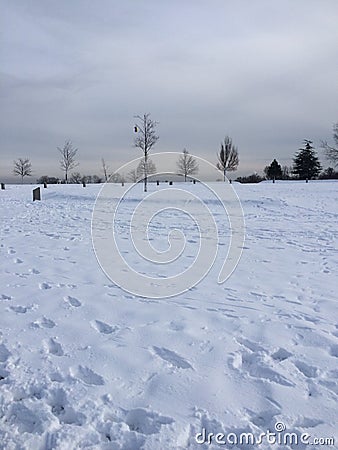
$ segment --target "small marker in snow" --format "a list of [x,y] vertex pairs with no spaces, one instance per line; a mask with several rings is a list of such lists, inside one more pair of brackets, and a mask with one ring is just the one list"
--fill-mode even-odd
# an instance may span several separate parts
[[39,201],[41,200],[41,196],[40,189],[38,186],[37,188],[33,189],[33,201],[39,200]]

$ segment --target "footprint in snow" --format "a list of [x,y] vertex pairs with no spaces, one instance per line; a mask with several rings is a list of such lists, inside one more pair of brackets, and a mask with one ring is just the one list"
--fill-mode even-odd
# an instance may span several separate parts
[[335,332],[334,330],[331,334],[336,337],[338,337],[338,324],[336,324],[335,327]]
[[0,299],[6,301],[11,300],[12,298],[12,297],[5,294],[1,294],[1,295]]
[[287,350],[283,348],[280,348],[270,356],[276,361],[277,361],[281,362],[285,360],[291,356],[292,356],[292,353],[288,352]]
[[324,273],[329,273],[331,272],[329,267],[328,266],[328,261],[327,263],[326,258],[324,258],[322,263],[322,267],[321,272]]
[[242,352],[236,352],[231,355],[229,359],[229,367],[242,372],[247,373],[250,377],[255,378],[261,380],[265,380],[279,384],[285,386],[293,386],[295,385],[282,375],[269,367],[262,361],[264,355],[257,353],[249,353],[244,351]]
[[40,273],[39,270],[38,270],[34,268],[30,269],[29,268],[29,272],[32,274],[39,274]]
[[71,375],[79,379],[86,384],[91,385],[104,385],[105,383],[103,377],[96,373],[88,367],[79,365],[75,370],[71,369]]
[[177,321],[171,321],[169,325],[169,328],[173,331],[183,331],[185,328],[185,326],[183,322]]
[[302,361],[298,361],[298,360],[294,362],[294,363],[296,367],[305,377],[310,378],[316,378],[318,375],[318,368],[313,366],[311,366]]
[[273,408],[275,409],[270,409],[262,411],[258,413],[255,412],[248,409],[246,411],[250,422],[252,422],[256,427],[269,429],[271,427],[273,428],[276,421],[275,419],[274,419],[276,415],[280,414],[280,409],[278,408]]
[[13,402],[6,413],[5,421],[15,429],[21,434],[28,433],[35,435],[40,435],[44,432],[44,428],[43,419],[34,411],[25,406],[22,402]]
[[53,355],[58,356],[63,356],[64,354],[63,349],[60,343],[58,343],[55,339],[51,338],[50,338],[48,342],[46,344],[47,352]]
[[335,344],[331,346],[329,350],[330,355],[334,357],[338,358],[338,345],[336,344]]
[[110,334],[118,330],[118,328],[119,327],[115,326],[114,327],[104,322],[97,320],[95,320],[91,322],[91,326],[97,331],[102,334]]
[[0,362],[3,363],[7,361],[11,354],[7,348],[4,344],[0,344]]
[[9,376],[9,372],[6,370],[2,368],[0,368],[0,383],[1,385],[1,381],[5,379]]
[[73,307],[79,307],[83,304],[76,298],[71,296],[65,296],[64,299],[65,302],[69,305]]
[[16,252],[13,248],[9,248],[8,250],[8,254],[12,255],[13,254],[17,253]]
[[[233,425],[229,427],[223,423],[213,414],[211,415],[208,411],[194,407],[194,418],[199,422],[190,425],[187,429],[186,433],[186,441],[183,448],[192,448],[197,450],[199,448],[209,448],[208,446],[204,447],[204,445],[200,446],[196,446],[196,435],[203,429],[207,430],[215,435],[219,433],[221,429],[224,435],[243,436],[246,434],[255,434],[254,430],[247,422],[245,426],[235,428]],[[239,440],[238,445],[234,446],[230,444],[225,447],[228,448],[234,448],[244,450],[254,450],[257,448],[252,445],[243,441],[243,446]],[[210,447],[213,448],[221,448],[222,446],[217,446],[217,444]]]
[[49,319],[45,317],[41,317],[43,318],[39,319],[32,323],[32,327],[35,328],[52,328],[56,326],[55,322],[50,319]]
[[24,262],[19,258],[16,258],[12,261],[15,262],[13,263],[20,264]]
[[266,351],[263,347],[256,343],[245,338],[239,337],[238,337],[234,339],[241,345],[253,352],[266,352]]
[[[86,416],[83,414],[75,410],[70,406],[66,406],[65,408],[62,406],[57,405],[54,407],[52,407],[52,412],[58,419],[61,424],[72,425],[80,426],[84,424],[86,420]],[[55,447],[50,447],[51,449],[56,447],[54,446]]]
[[313,428],[319,425],[324,424],[324,421],[320,419],[318,419],[303,417],[295,422],[294,426],[296,427],[309,428]]
[[139,433],[147,435],[155,434],[160,432],[163,425],[173,424],[174,420],[170,417],[166,417],[152,411],[148,411],[142,408],[137,408],[129,411],[125,411],[126,414],[124,420],[129,427],[130,430]]
[[16,306],[10,306],[9,308],[13,311],[17,313],[23,314],[27,312],[29,308],[24,306],[18,305]]
[[49,283],[45,282],[41,283],[40,282],[39,287],[42,291],[43,290],[51,289],[52,287]]
[[154,346],[153,349],[156,355],[173,366],[177,368],[186,369],[193,369],[193,368],[188,361],[183,358],[173,351],[170,350],[163,347],[158,347]]

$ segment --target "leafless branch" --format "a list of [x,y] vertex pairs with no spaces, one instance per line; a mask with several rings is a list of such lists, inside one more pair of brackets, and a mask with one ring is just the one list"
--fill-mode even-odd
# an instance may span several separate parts
[[76,155],[78,150],[74,148],[71,141],[67,140],[62,148],[57,147],[57,148],[61,155],[60,163],[60,167],[65,174],[65,178],[66,184],[68,181],[68,175],[69,171],[73,169],[79,165],[75,160]]
[[156,134],[156,127],[158,123],[150,119],[150,114],[148,113],[142,116],[136,115],[137,122],[134,127],[134,129],[137,134],[136,138],[134,140],[134,146],[141,149],[143,151],[145,163],[144,184],[144,191],[147,192],[147,161],[148,155],[150,151],[157,142],[159,138]]
[[232,139],[228,135],[224,139],[224,143],[221,143],[221,149],[218,155],[218,162],[215,166],[224,173],[224,181],[226,178],[226,171],[234,171],[237,169],[239,162],[238,151],[237,147],[233,145]]
[[19,176],[21,176],[21,181],[23,184],[23,180],[25,176],[31,176],[32,174],[32,170],[30,161],[28,158],[22,159],[24,158],[20,158],[16,161],[14,161],[14,166],[13,171],[14,175]]
[[179,158],[177,162],[178,172],[179,174],[184,175],[185,182],[187,180],[187,176],[195,174],[198,172],[198,165],[196,159],[191,155],[189,153],[186,149],[184,149],[181,156]]

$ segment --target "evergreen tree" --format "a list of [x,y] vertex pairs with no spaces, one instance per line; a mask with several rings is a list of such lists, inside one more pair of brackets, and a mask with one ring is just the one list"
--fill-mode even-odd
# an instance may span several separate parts
[[293,161],[294,163],[292,172],[300,179],[309,179],[316,178],[319,174],[322,168],[315,151],[312,145],[312,141],[305,139],[304,142],[304,148],[300,148]]
[[270,165],[265,167],[264,172],[268,180],[269,179],[282,179],[283,177],[283,173],[282,169],[280,165],[276,159],[274,159]]

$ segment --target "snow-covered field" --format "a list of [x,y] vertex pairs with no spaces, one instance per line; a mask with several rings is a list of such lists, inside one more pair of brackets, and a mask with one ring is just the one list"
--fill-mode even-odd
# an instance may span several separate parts
[[[246,237],[242,258],[232,276],[223,284],[216,283],[222,261],[216,259],[214,267],[201,283],[175,298],[159,299],[137,297],[116,286],[102,271],[93,250],[91,236],[91,216],[100,185],[57,185],[42,189],[42,201],[32,203],[30,186],[9,185],[0,194],[1,239],[0,300],[0,448],[41,450],[90,448],[95,449],[151,450],[226,448],[252,449],[289,448],[329,448],[321,445],[309,445],[316,438],[337,438],[338,343],[337,287],[338,235],[338,184],[334,182],[281,182],[255,185],[233,185],[242,203],[246,226]],[[281,438],[287,432],[295,432],[299,441],[298,445],[274,445],[263,436],[261,444],[255,442],[231,444],[244,433],[252,433],[255,438],[269,430]],[[170,220],[169,214],[168,223],[151,229],[155,243],[166,239]],[[203,199],[202,185],[187,187]],[[135,204],[142,195],[140,185],[135,188]],[[126,235],[125,252],[133,260]],[[121,234],[125,233],[121,217],[118,225]],[[125,213],[125,224],[130,220],[128,207]],[[196,231],[192,228],[193,237],[189,242],[194,243]],[[123,187],[116,186],[116,198]]]

